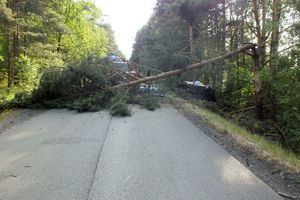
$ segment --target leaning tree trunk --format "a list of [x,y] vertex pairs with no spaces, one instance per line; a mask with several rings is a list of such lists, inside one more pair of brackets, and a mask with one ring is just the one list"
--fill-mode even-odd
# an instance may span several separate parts
[[148,77],[136,80],[131,82],[118,85],[114,86],[111,88],[112,90],[124,87],[134,87],[139,84],[154,81],[163,79],[169,77],[178,75],[183,73],[189,71],[201,68],[201,67],[206,66],[210,64],[219,62],[237,55],[237,54],[245,51],[251,49],[255,49],[255,45],[253,44],[248,44],[226,54],[209,60],[205,60],[201,62],[195,63],[187,66],[183,68],[170,71],[162,73],[158,75]]

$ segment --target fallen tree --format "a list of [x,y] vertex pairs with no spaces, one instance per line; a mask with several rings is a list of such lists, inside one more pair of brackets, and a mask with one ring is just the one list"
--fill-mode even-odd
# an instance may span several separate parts
[[156,75],[136,80],[127,83],[123,83],[112,87],[111,89],[113,90],[124,87],[134,87],[139,84],[144,83],[150,82],[163,79],[169,77],[184,73],[185,72],[197,69],[207,65],[210,64],[218,62],[232,57],[240,53],[250,49],[254,51],[255,51],[257,45],[253,44],[248,44],[239,48],[224,55],[214,58],[200,62],[190,65],[187,66],[181,69],[178,69],[166,72]]
[[108,109],[112,115],[119,115],[123,116],[130,115],[129,103],[138,104],[149,110],[153,110],[159,106],[157,100],[148,95],[148,93],[131,90],[131,88],[112,91],[111,87],[125,82],[129,82],[137,78],[114,67],[113,63],[105,58],[90,57],[80,63],[71,64],[63,68],[49,68],[44,71],[39,84],[31,93],[18,92],[12,101],[0,105],[0,112],[8,109],[17,108],[27,108],[36,109],[45,108],[49,109],[54,108],[65,108],[78,111],[79,112],[92,112],[104,109]]
[[[30,94],[31,95],[21,94],[15,97],[16,107],[35,107],[58,108],[67,108],[77,110],[81,112],[88,111],[97,111],[103,108],[107,108],[119,101],[113,101],[112,98],[121,96],[117,94],[120,88],[123,91],[129,91],[137,85],[141,83],[151,82],[180,74],[188,71],[193,70],[212,63],[224,60],[250,49],[255,49],[255,44],[247,44],[236,50],[215,58],[190,65],[182,69],[178,69],[171,71],[136,80],[131,76],[126,73],[114,68],[111,63],[106,60],[90,58],[79,64],[71,65],[64,69],[50,69],[44,72],[44,74],[41,79],[39,87]],[[151,104],[146,101],[140,101],[146,105]],[[123,105],[125,101],[117,104],[119,105]],[[126,97],[128,92],[124,92]]]

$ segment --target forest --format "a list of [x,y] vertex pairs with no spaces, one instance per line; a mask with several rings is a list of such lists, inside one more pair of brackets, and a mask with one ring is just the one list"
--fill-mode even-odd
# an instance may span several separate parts
[[[229,59],[211,63],[195,70],[165,80],[166,87],[179,95],[184,96],[178,86],[181,81],[200,81],[214,90],[216,97],[216,103],[205,103],[207,107],[229,118],[233,118],[255,133],[259,133],[279,142],[295,153],[300,153],[300,2],[296,0],[177,0],[157,0],[153,13],[147,24],[137,33],[130,62],[162,72],[178,69],[185,70],[185,66],[203,62],[235,50],[245,45],[252,45],[256,48],[247,50],[233,56]],[[67,108],[83,111],[96,111],[108,105],[116,110],[121,109],[126,115],[127,109],[124,104],[136,102],[136,99],[118,101],[124,96],[124,92],[109,91],[111,86],[124,82],[120,77],[116,78],[116,71],[112,70],[111,65],[107,60],[109,53],[123,56],[116,44],[111,26],[104,22],[100,9],[91,0],[0,0],[0,110],[13,107],[48,108]],[[150,100],[142,100],[146,104],[152,108],[158,106]]]
[[0,102],[2,102],[13,99],[16,93],[23,92],[29,93],[38,86],[42,73],[47,69],[53,68],[58,69],[65,69],[68,65],[79,63],[92,56],[101,58],[107,56],[107,52],[119,52],[115,42],[112,30],[110,25],[103,22],[101,11],[93,1],[85,0],[76,1],[74,0],[60,0],[62,1],[50,0],[43,1],[35,0],[0,0],[0,87],[1,95]]
[[[107,64],[107,58],[109,53],[113,53],[118,55],[122,55],[116,44],[113,31],[109,23],[104,22],[101,10],[96,5],[94,1],[88,0],[47,0],[43,1],[35,0],[0,0],[0,111],[17,107],[34,108],[39,108],[66,107],[72,109],[84,111],[89,110],[97,111],[104,103],[95,103],[103,100],[101,96],[109,96],[109,94],[98,88],[104,87],[108,82],[104,81],[103,66]],[[97,90],[102,91],[100,95]]]
[[168,71],[183,68],[188,65],[207,60],[227,53],[247,44],[256,44],[256,52],[246,51],[231,58],[231,59],[213,63],[178,77],[167,79],[166,84],[179,94],[183,93],[176,87],[181,80],[193,81],[198,80],[214,89],[217,101],[213,108],[222,114],[231,118],[235,115],[236,120],[254,132],[269,136],[274,140],[278,140],[288,148],[298,153],[300,152],[300,50],[300,2],[296,0],[274,0],[270,1],[262,0],[162,0],[158,0],[151,18],[148,22],[137,34],[131,60],[142,65],[151,66],[162,71]]

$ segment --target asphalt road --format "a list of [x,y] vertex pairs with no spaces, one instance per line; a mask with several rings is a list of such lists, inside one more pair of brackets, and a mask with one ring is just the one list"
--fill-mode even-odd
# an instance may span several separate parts
[[116,117],[111,118],[107,112],[81,114],[64,110],[51,110],[32,118],[28,121],[11,129],[0,135],[0,200],[159,200],[280,200],[279,196],[197,128],[172,108],[162,108],[154,112],[144,110],[133,107],[133,117],[121,118]]

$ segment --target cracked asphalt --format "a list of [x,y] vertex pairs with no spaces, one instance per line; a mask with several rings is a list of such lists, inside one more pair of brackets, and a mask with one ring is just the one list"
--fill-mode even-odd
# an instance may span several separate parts
[[81,114],[65,110],[51,110],[33,117],[22,124],[18,124],[0,135],[0,200],[126,200],[240,200],[277,200],[282,199],[277,194],[202,132],[173,108],[169,107],[164,107],[153,112],[133,107],[133,116],[124,118],[118,117],[111,117],[107,112],[89,113]]

